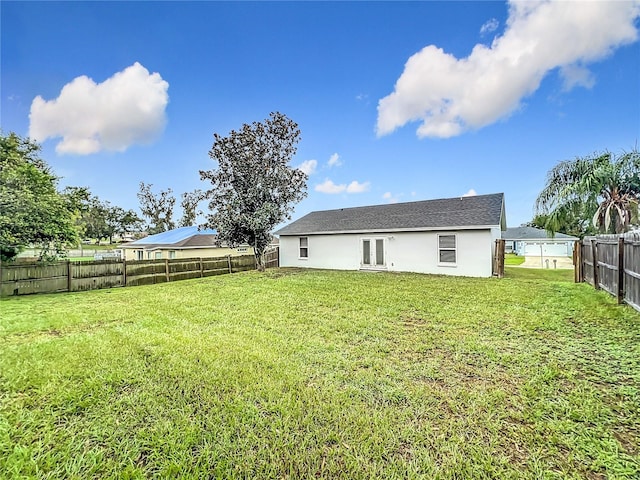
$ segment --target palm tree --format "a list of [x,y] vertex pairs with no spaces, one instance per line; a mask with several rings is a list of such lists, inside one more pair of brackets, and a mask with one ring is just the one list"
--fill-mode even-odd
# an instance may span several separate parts
[[582,229],[583,235],[588,232],[591,223],[603,233],[612,232],[621,233],[627,230],[631,224],[638,223],[638,218],[640,195],[640,153],[635,149],[618,157],[608,152],[561,162],[548,172],[546,185],[536,200],[536,213],[546,217],[545,228],[552,233],[559,231],[563,225],[578,223]]

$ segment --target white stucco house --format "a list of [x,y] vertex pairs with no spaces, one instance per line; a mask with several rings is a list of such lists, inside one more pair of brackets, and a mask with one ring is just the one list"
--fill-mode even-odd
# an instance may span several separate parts
[[575,243],[579,238],[557,232],[552,238],[544,229],[522,226],[520,227],[508,228],[502,233],[502,237],[505,241],[505,251],[509,253],[513,252],[521,256],[552,257],[572,257]]
[[501,231],[506,228],[504,194],[493,194],[371,206],[312,212],[275,232],[280,237],[280,266],[349,270],[380,270],[481,277],[491,277],[496,238],[501,238]]

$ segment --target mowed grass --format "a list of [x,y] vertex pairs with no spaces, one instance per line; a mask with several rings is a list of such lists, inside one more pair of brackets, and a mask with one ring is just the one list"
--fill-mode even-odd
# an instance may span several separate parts
[[640,315],[628,307],[618,306],[608,295],[545,272],[511,268],[504,279],[473,279],[422,275],[277,269],[142,287],[11,298],[0,301],[0,478],[363,478],[522,479],[561,478],[640,478]]
[[525,262],[525,257],[523,256],[518,256],[517,254],[511,253],[505,253],[505,257],[504,262],[506,266],[510,266],[508,265],[515,266],[520,265]]

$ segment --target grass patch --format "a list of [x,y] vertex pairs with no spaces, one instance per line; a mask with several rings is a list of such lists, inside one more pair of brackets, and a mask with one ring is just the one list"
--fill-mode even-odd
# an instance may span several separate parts
[[511,278],[521,280],[538,280],[545,281],[568,282],[574,283],[574,270],[570,269],[548,269],[511,267],[505,266],[505,276]]
[[520,265],[525,262],[525,257],[523,256],[519,256],[513,253],[506,253],[505,255],[505,259],[504,261],[506,266],[510,265],[515,266]]
[[630,308],[617,306],[607,294],[551,276],[557,272],[543,270],[544,278],[515,267],[502,279],[477,279],[419,275],[284,269],[245,273],[142,287],[11,298],[0,301],[0,476],[7,478],[39,477],[56,478],[444,478],[639,478],[640,466],[640,316]]
[[[111,250],[121,248],[119,243],[107,244],[98,244],[93,243],[89,244],[84,244],[82,245],[82,249],[87,250]],[[76,247],[73,248],[76,250],[80,250],[80,246]]]

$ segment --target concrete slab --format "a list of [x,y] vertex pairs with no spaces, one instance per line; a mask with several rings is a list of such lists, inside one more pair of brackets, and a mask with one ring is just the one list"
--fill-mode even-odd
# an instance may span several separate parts
[[538,256],[525,256],[525,262],[519,266],[524,268],[565,269],[573,269],[574,267],[572,257],[556,257],[546,256],[542,257]]

